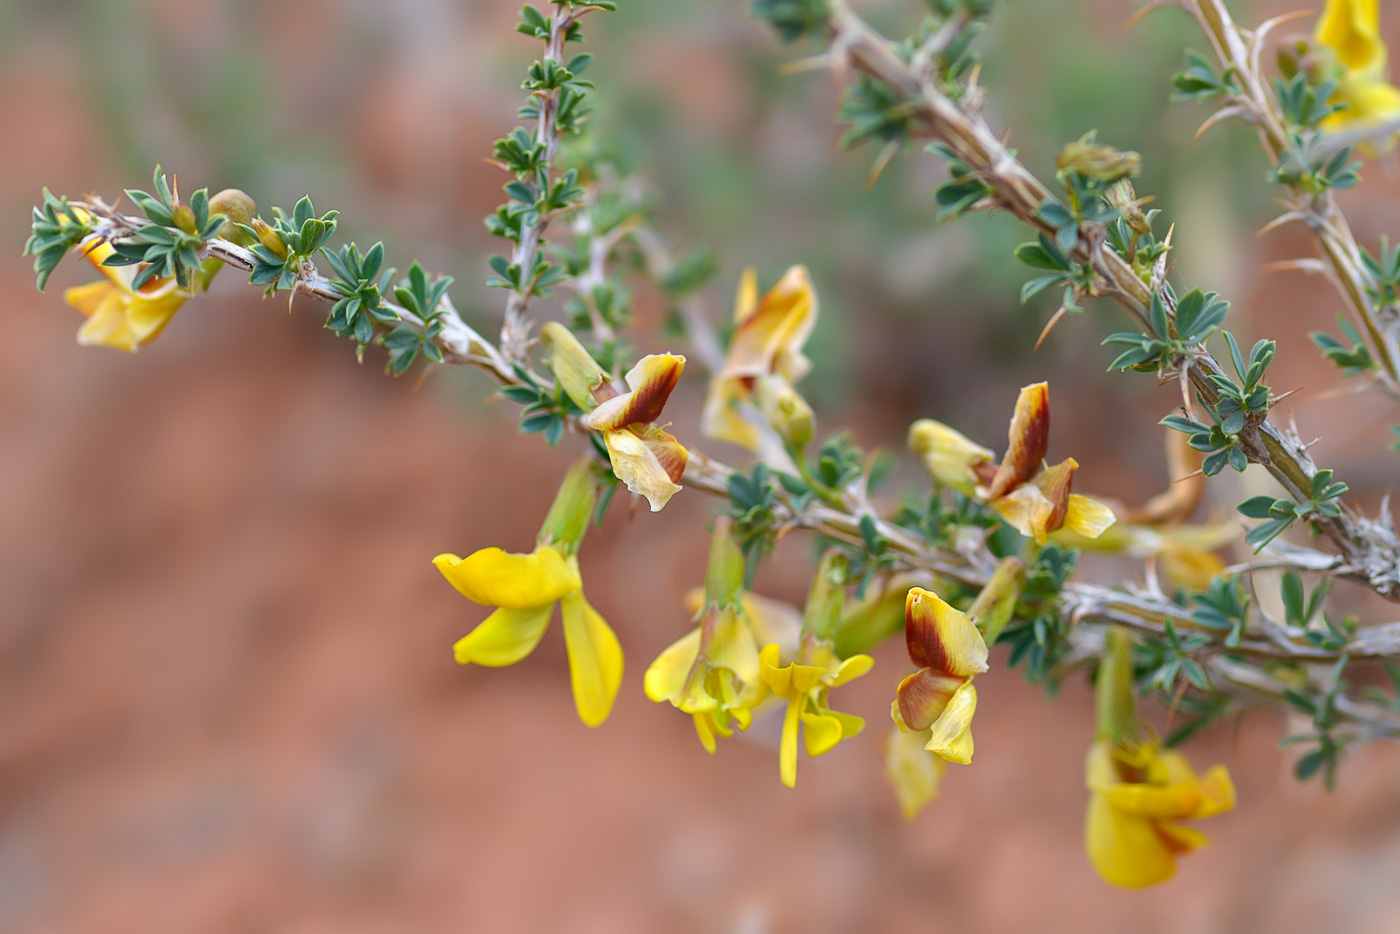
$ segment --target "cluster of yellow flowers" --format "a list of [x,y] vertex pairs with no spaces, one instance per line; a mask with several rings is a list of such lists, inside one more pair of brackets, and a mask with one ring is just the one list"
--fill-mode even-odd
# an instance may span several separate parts
[[1388,82],[1388,52],[1379,35],[1379,0],[1328,0],[1316,26],[1313,38],[1324,54],[1320,77],[1338,81],[1332,103],[1344,105],[1343,109],[1325,119],[1322,127],[1329,132],[1348,130],[1375,135],[1379,143],[1388,148],[1400,131],[1400,89]]

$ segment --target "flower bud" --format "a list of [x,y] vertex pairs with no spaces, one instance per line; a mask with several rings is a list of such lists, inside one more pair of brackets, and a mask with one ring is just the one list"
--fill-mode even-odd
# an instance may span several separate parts
[[757,395],[759,406],[768,422],[788,445],[799,448],[810,442],[815,435],[815,420],[813,411],[803,397],[782,376],[760,376],[757,381]]
[[971,496],[979,480],[977,468],[983,465],[991,465],[994,459],[993,452],[975,443],[943,423],[930,419],[920,419],[910,426],[908,445],[911,451],[920,457],[936,482]]
[[608,376],[571,332],[561,324],[550,322],[541,329],[541,340],[549,359],[549,364],[559,383],[571,400],[585,412],[590,412],[599,404],[594,392],[607,384]]
[[254,217],[250,226],[256,231],[260,243],[276,257],[285,260],[289,254],[287,245],[276,231],[259,218]]
[[1129,180],[1125,178],[1117,182],[1108,192],[1108,199],[1111,205],[1118,210],[1128,228],[1139,235],[1147,235],[1151,233],[1151,226],[1141,208],[1141,203],[1137,200],[1134,188]]
[[1104,183],[1111,183],[1137,174],[1141,160],[1138,152],[1120,151],[1109,146],[1082,139],[1067,144],[1057,158],[1056,165],[1063,171],[1074,171],[1088,178]]
[[220,233],[221,236],[241,246],[249,246],[254,239],[236,225],[251,226],[256,215],[256,205],[252,198],[239,189],[228,188],[221,191],[211,197],[209,205],[211,213],[223,215],[227,221]]
[[186,234],[196,234],[198,230],[197,220],[193,211],[188,205],[177,201],[172,208],[172,215],[175,226]]

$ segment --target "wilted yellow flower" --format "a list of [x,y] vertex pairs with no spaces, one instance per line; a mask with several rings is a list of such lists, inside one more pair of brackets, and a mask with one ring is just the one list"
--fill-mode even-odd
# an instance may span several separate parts
[[869,655],[858,655],[841,660],[826,641],[809,639],[805,643],[797,661],[784,667],[781,663],[777,644],[767,645],[759,655],[763,682],[773,695],[788,702],[780,743],[780,777],[785,786],[795,787],[797,766],[798,732],[801,725],[805,747],[809,756],[816,757],[830,751],[843,739],[856,735],[865,723],[860,717],[833,710],[827,704],[828,691],[867,673],[874,664]]
[[920,669],[900,682],[891,712],[896,724],[908,731],[930,731],[924,748],[950,762],[970,764],[974,748],[970,726],[978,703],[972,676],[987,670],[988,649],[981,633],[969,618],[931,592],[915,587],[910,590],[906,599],[906,645],[910,659]]
[[485,620],[453,646],[458,663],[500,667],[518,663],[535,649],[549,624],[556,602],[560,605],[574,697],[579,716],[590,727],[606,720],[620,685],[623,663],[621,645],[604,619],[585,601],[576,553],[596,500],[594,469],[590,457],[584,457],[570,471],[541,530],[535,549],[528,554],[508,553],[494,547],[479,550],[464,558],[447,552],[434,557],[433,564],[456,589],[474,603],[497,607]]
[[702,430],[706,435],[757,451],[761,441],[760,428],[744,411],[754,405],[766,421],[786,442],[800,446],[811,438],[815,427],[813,412],[794,387],[812,366],[801,350],[816,323],[817,300],[805,266],[795,265],[759,299],[755,272],[750,268],[743,273],[735,304],[735,329],[723,369],[712,378],[702,417]]
[[[1330,131],[1353,129],[1364,132],[1400,117],[1400,90],[1387,81],[1387,50],[1379,35],[1379,0],[1327,0],[1323,13],[1316,24],[1314,40],[1335,53],[1339,67],[1338,84],[1332,102],[1345,104],[1345,109],[1324,119],[1322,127]],[[1384,142],[1387,147],[1393,142],[1395,135],[1393,131]]]
[[991,453],[942,423],[922,419],[911,427],[909,442],[911,449],[922,457],[933,478],[992,507],[1009,525],[1044,545],[1050,534],[1064,528],[1088,538],[1096,538],[1116,520],[1112,511],[1098,500],[1070,492],[1078,464],[1072,457],[1052,467],[1043,466],[1048,446],[1049,418],[1048,387],[1044,382],[1026,386],[1020,391],[1008,434],[1008,450],[1000,464],[994,464]]
[[1161,750],[1151,743],[1117,747],[1107,738],[1098,738],[1091,747],[1086,764],[1086,783],[1091,795],[1086,821],[1086,850],[1098,874],[1111,884],[1133,889],[1166,881],[1174,874],[1176,856],[1206,846],[1207,838],[1197,830],[1179,825],[1178,821],[1203,819],[1235,807],[1235,791],[1227,770],[1218,764],[1199,778],[1181,753]]
[[189,288],[180,288],[174,279],[155,279],[138,288],[132,286],[138,266],[105,266],[104,261],[115,252],[105,241],[93,240],[83,248],[84,255],[104,276],[106,280],[69,288],[65,293],[65,302],[80,311],[87,319],[78,332],[78,343],[86,346],[103,345],[130,352],[158,336],[174,315],[193,294]]
[[551,366],[569,397],[586,413],[579,421],[586,427],[601,432],[616,475],[632,492],[646,497],[653,511],[659,511],[680,488],[680,484],[689,454],[676,438],[656,424],[683,371],[686,357],[672,354],[649,355],[641,359],[624,377],[630,392],[618,393],[602,370],[572,334],[561,325],[551,322],[540,333],[550,352]]

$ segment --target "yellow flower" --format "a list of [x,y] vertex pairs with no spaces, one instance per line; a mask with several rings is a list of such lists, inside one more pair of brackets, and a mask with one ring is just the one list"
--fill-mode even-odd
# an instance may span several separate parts
[[479,550],[464,558],[447,552],[434,557],[433,563],[453,587],[474,603],[497,607],[484,621],[454,645],[454,657],[462,665],[473,663],[491,667],[512,666],[534,651],[549,624],[556,602],[560,606],[574,699],[580,717],[588,726],[597,726],[607,718],[621,683],[623,655],[615,634],[584,597],[576,552],[596,503],[597,470],[590,455],[584,455],[571,468],[540,531],[535,550],[527,554],[508,553],[495,546]]
[[181,289],[173,279],[154,279],[138,289],[132,287],[137,266],[107,266],[102,264],[115,251],[105,241],[93,240],[82,252],[104,276],[105,280],[71,288],[65,292],[65,302],[81,312],[87,319],[78,332],[78,343],[85,346],[104,345],[131,352],[156,337],[193,293],[189,289]]
[[759,299],[754,269],[743,273],[735,305],[735,330],[723,369],[712,378],[702,416],[702,430],[708,437],[731,442],[757,452],[762,434],[752,413],[755,405],[764,418],[787,442],[801,446],[813,435],[813,416],[810,408],[793,387],[812,367],[801,351],[816,322],[817,300],[805,266],[795,265]]
[[788,701],[780,745],[780,777],[785,786],[795,787],[796,779],[799,724],[802,728],[805,748],[809,756],[815,757],[830,751],[843,739],[856,735],[865,725],[862,718],[830,709],[827,705],[827,696],[831,688],[839,686],[867,673],[874,664],[869,655],[857,655],[840,661],[829,643],[817,640],[808,640],[797,662],[782,667],[777,644],[767,645],[759,655],[763,682],[775,696]]
[[693,716],[697,734],[708,752],[716,751],[716,735],[729,737],[735,728],[745,731],[752,722],[754,709],[768,694],[760,674],[759,645],[781,643],[790,654],[796,650],[800,617],[792,607],[744,591],[744,557],[733,537],[731,520],[723,516],[715,522],[704,590],[687,594],[686,601],[700,625],[662,652],[645,673],[644,686],[648,697],[657,702],[665,701]]
[[652,511],[660,511],[672,495],[681,489],[679,483],[688,460],[688,451],[656,422],[685,368],[685,356],[669,354],[647,355],[624,376],[629,392],[620,394],[612,385],[608,376],[568,329],[553,321],[542,328],[541,337],[550,354],[550,364],[562,388],[586,414],[579,421],[584,427],[601,432],[616,475],[631,491],[648,499]]
[[[1387,81],[1387,50],[1379,35],[1379,0],[1327,0],[1324,11],[1317,23],[1314,40],[1335,53],[1340,69],[1337,87],[1331,102],[1345,104],[1345,109],[1326,118],[1321,125],[1328,131],[1354,129],[1363,132],[1377,128],[1400,117],[1400,90]],[[1395,137],[1393,130],[1385,143],[1388,147]]]
[[1091,747],[1086,764],[1086,783],[1091,795],[1086,820],[1087,852],[1097,872],[1107,883],[1126,888],[1138,888],[1162,882],[1174,875],[1176,856],[1206,846],[1207,838],[1197,830],[1179,825],[1177,821],[1202,819],[1234,808],[1235,791],[1226,768],[1217,765],[1199,778],[1181,753],[1159,750],[1154,744],[1137,744],[1116,748],[1108,739],[1100,737]]
[[948,766],[945,759],[927,750],[926,746],[931,737],[931,731],[927,729],[916,731],[906,729],[896,723],[887,741],[885,768],[886,779],[894,786],[905,820],[912,820],[937,794],[939,783]]
[[928,591],[915,587],[909,591],[906,601],[906,645],[910,659],[920,669],[900,682],[891,713],[897,725],[909,731],[930,731],[924,748],[947,760],[961,764],[970,764],[974,749],[971,724],[978,700],[972,681],[974,675],[987,670],[988,649],[981,633],[968,617]]
[[453,647],[458,663],[500,667],[518,663],[535,649],[548,625],[556,602],[560,605],[574,697],[579,716],[588,726],[597,726],[607,718],[620,685],[623,661],[620,644],[608,624],[584,599],[576,556],[565,556],[545,544],[528,554],[509,554],[498,548],[484,548],[463,559],[452,553],[437,555],[432,561],[450,583],[471,601],[498,608]]
[[734,729],[747,730],[752,720],[753,709],[764,699],[766,691],[760,676],[759,650],[748,617],[740,607],[707,605],[700,625],[662,652],[645,673],[644,687],[648,697],[657,702],[668,701],[681,710],[693,716],[697,733],[706,750],[712,753],[716,750],[716,735],[729,737]]
[[911,427],[909,442],[911,449],[922,457],[933,478],[990,506],[1011,526],[1043,545],[1051,534],[1064,528],[1090,539],[1096,538],[1116,521],[1112,510],[1097,500],[1070,492],[1077,463],[1072,457],[1052,467],[1043,466],[1048,446],[1049,418],[1048,387],[1044,382],[1024,387],[1019,394],[1008,435],[1008,451],[1000,464],[994,464],[991,453],[942,423],[924,418]]

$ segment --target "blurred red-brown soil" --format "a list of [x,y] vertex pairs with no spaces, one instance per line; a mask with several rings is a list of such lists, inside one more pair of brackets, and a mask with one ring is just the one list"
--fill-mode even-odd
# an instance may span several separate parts
[[[1198,766],[1224,761],[1239,784],[1239,809],[1209,822],[1212,847],[1182,862],[1177,879],[1148,893],[1112,891],[1094,876],[1082,852],[1082,760],[1092,730],[1089,691],[1072,680],[1053,701],[999,665],[980,680],[976,766],[950,769],[939,801],[905,824],[880,774],[890,690],[907,665],[896,645],[880,652],[874,672],[838,695],[869,727],[826,758],[802,761],[795,792],[779,785],[772,719],[706,756],[685,717],[642,696],[641,671],[687,625],[678,595],[701,580],[705,524],[714,504],[689,490],[658,516],[616,507],[582,554],[588,597],[618,630],[628,657],[622,695],[611,720],[591,731],[576,720],[557,628],[527,662],[508,670],[457,667],[450,646],[485,614],[445,585],[428,561],[437,551],[527,547],[569,454],[516,434],[508,418],[463,401],[483,394],[475,374],[432,375],[422,389],[385,379],[317,325],[320,309],[259,301],[229,281],[182,313],[166,336],[134,357],[72,344],[77,321],[54,288],[39,296],[18,253],[26,206],[40,183],[82,191],[103,162],[70,106],[41,96],[3,98],[0,115],[10,127],[46,121],[43,143],[13,148],[0,189],[5,221],[0,266],[6,336],[0,351],[0,851],[0,931],[98,934],[399,931],[684,932],[1384,932],[1400,930],[1400,758],[1392,746],[1363,749],[1346,762],[1336,794],[1296,783],[1275,741],[1287,731],[1281,715],[1259,712],[1215,728],[1188,749]],[[766,593],[801,599],[800,553],[791,551],[759,580]],[[1331,304],[1324,286],[1292,283],[1248,297],[1253,308],[1305,294]],[[1155,453],[1112,451],[1100,436],[1103,461],[1156,471]],[[1106,472],[1097,478],[1126,496],[1141,482]],[[672,412],[680,431],[694,432],[694,403]],[[1064,391],[1088,402],[1100,390],[1087,381]],[[898,437],[872,413],[871,435]]]

